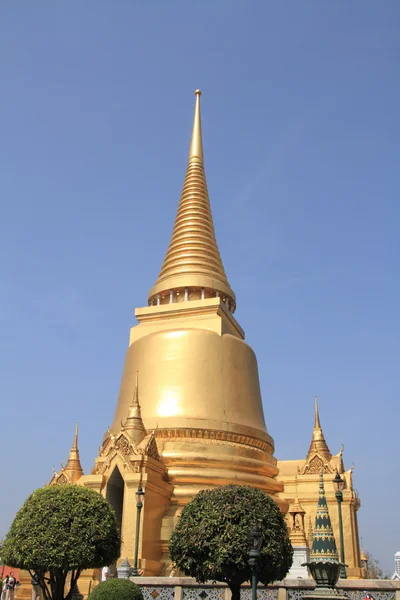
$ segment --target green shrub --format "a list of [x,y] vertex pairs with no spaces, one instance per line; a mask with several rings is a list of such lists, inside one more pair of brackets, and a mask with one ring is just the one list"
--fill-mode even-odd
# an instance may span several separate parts
[[[72,592],[83,569],[99,568],[106,564],[112,564],[120,555],[120,539],[114,511],[108,501],[98,493],[82,486],[68,484],[48,486],[32,493],[18,512],[14,520],[3,544],[1,558],[4,563],[10,566],[35,572],[39,577],[39,582],[45,600],[71,600]],[[67,574],[69,578],[69,585],[65,585]]]
[[143,600],[141,589],[138,586],[128,579],[122,579],[112,578],[101,583],[93,589],[89,597],[90,600]]
[[245,486],[229,485],[213,489],[200,491],[184,508],[170,540],[169,548],[171,561],[187,576],[195,577],[198,582],[203,583],[209,580],[226,582],[232,591],[232,600],[240,600],[240,585],[253,577],[249,562],[249,552],[252,545],[250,534],[256,523],[262,534],[262,544],[260,557],[257,564],[257,577],[264,585],[284,578],[292,564],[293,552],[284,519],[276,503],[261,490]]

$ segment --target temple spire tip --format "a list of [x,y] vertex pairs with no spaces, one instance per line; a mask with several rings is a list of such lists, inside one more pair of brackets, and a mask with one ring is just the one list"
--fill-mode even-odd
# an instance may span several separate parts
[[318,398],[319,397],[315,396],[314,399],[315,418],[314,428],[318,428],[321,429],[320,419],[319,417]]
[[201,120],[200,101],[201,91],[198,89],[196,89],[195,94],[196,99],[195,104],[194,119],[193,124],[192,137],[190,147],[189,156],[189,160],[195,158],[200,159],[198,160],[203,161],[202,133],[201,124]]
[[79,427],[79,423],[77,422],[76,424],[75,431],[74,435],[72,448],[76,450],[78,449],[78,437]]

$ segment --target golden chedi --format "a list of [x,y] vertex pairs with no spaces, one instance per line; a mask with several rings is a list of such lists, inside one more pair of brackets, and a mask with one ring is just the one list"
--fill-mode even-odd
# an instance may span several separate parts
[[[151,561],[160,561],[152,570],[160,575],[164,570],[164,563],[168,563],[167,547],[180,507],[189,501],[199,490],[233,482],[258,487],[271,494],[285,511],[287,505],[276,496],[284,488],[276,479],[277,471],[273,442],[265,426],[256,359],[253,351],[244,341],[244,333],[233,315],[236,305],[236,299],[226,276],[216,241],[204,169],[200,109],[200,91],[196,91],[195,115],[187,170],[172,236],[158,279],[149,294],[149,306],[137,309],[135,313],[139,324],[132,328],[115,416],[105,440],[117,435],[128,413],[138,373],[141,415],[146,431],[153,432],[162,463],[166,469],[168,482],[172,485],[170,505],[159,525],[158,536],[161,542],[158,555],[152,554]],[[149,535],[144,525],[143,538]],[[111,472],[105,470],[104,477],[111,476]]]
[[[85,476],[80,465],[76,433],[67,464],[54,474],[50,484],[76,482],[96,490],[109,500],[115,510],[122,537],[121,557],[133,561],[137,512],[135,496],[139,483],[145,492],[139,542],[139,568],[146,576],[170,575],[171,569],[168,553],[168,542],[182,507],[201,489],[233,483],[260,488],[270,495],[287,515],[293,543],[303,549],[311,533],[309,523],[314,519],[320,469],[333,474],[338,470],[346,478],[343,506],[345,526],[345,542],[349,576],[361,576],[356,512],[360,504],[352,486],[351,471],[345,474],[341,455],[331,456],[320,425],[317,403],[312,443],[306,459],[276,462],[273,443],[265,425],[256,357],[244,340],[244,333],[234,316],[236,298],[226,275],[216,241],[204,168],[200,108],[200,91],[196,91],[195,115],[187,169],[172,236],[159,276],[149,293],[148,306],[135,310],[138,324],[132,327],[114,419],[99,449],[91,474]],[[84,595],[95,583],[97,574],[90,572],[80,579],[80,590]],[[327,485],[328,502],[334,501],[333,489]],[[339,530],[333,517],[335,533]]]

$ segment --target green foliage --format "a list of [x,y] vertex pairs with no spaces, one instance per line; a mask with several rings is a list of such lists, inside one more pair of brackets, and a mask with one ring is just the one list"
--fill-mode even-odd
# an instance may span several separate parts
[[96,586],[89,596],[89,600],[143,600],[141,589],[135,584],[128,579],[120,579],[112,578],[105,581]]
[[183,510],[179,521],[171,537],[169,549],[172,562],[186,575],[194,577],[201,583],[209,580],[226,582],[237,597],[237,589],[242,583],[251,579],[252,572],[248,563],[250,549],[252,545],[250,534],[255,524],[259,526],[263,541],[257,571],[258,580],[265,584],[284,579],[292,563],[293,551],[288,535],[286,524],[276,503],[261,490],[243,486],[230,485],[210,490],[201,491]]
[[[88,568],[95,568],[110,564],[120,556],[120,540],[114,512],[108,502],[98,492],[76,485],[57,485],[43,488],[36,491],[28,498],[17,514],[6,537],[2,551],[2,558],[7,565],[41,573],[40,581],[45,597],[60,600],[64,599],[64,587],[67,574],[71,571],[71,588],[72,590],[82,570]],[[44,571],[48,573],[48,577],[43,576]],[[71,589],[66,597],[70,596]]]

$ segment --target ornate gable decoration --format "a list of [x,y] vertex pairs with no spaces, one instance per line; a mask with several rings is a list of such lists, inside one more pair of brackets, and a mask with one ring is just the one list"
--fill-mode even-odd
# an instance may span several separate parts
[[118,456],[122,459],[124,469],[135,473],[138,469],[138,463],[142,461],[144,457],[152,458],[162,463],[155,439],[154,432],[147,435],[138,446],[129,438],[129,435],[122,429],[119,434],[115,435],[109,431],[109,436],[105,441],[102,448],[100,450],[91,474],[102,474],[106,472],[114,459]]
[[333,474],[334,471],[330,464],[322,457],[317,453],[316,453],[308,459],[305,464],[300,474],[304,475],[305,474],[320,474],[322,469],[322,473],[329,474]]
[[143,454],[143,455],[153,459],[159,462],[163,462],[162,461],[160,454],[159,454],[154,431],[150,435],[146,436],[138,447],[138,448]]
[[62,464],[60,472],[56,472],[53,468],[54,473],[53,476],[48,485],[57,485],[68,484],[73,483],[69,476],[68,475],[65,470],[65,468]]

